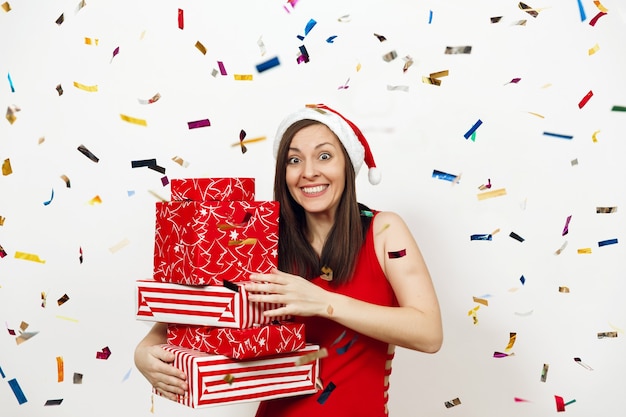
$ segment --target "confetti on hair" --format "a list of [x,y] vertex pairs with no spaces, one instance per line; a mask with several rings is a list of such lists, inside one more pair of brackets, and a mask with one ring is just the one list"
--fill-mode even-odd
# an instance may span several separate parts
[[253,81],[253,75],[251,74],[234,74],[233,76],[236,81]]
[[596,43],[593,47],[589,48],[588,53],[588,55],[592,55],[599,51],[600,47],[598,43]]
[[63,13],[56,19],[55,23],[60,26],[64,21],[64,15]]
[[569,224],[571,220],[572,216],[573,215],[569,215],[566,219],[566,221],[562,232],[562,236],[564,236],[568,234],[569,230]]
[[187,123],[189,129],[193,129],[211,126],[210,121],[209,119],[200,119],[202,120],[191,121]]
[[53,201],[54,197],[54,189],[51,190],[51,195],[49,200],[43,202],[44,205],[47,206]]
[[579,248],[577,251],[578,254],[590,254],[592,253],[592,249],[590,248]]
[[[280,61],[278,57],[274,57],[256,65],[256,68],[257,72],[261,73],[265,71],[280,65]],[[307,56],[307,63],[308,61],[308,54]]]
[[322,274],[321,273],[320,278],[326,281],[332,281],[333,279],[333,270],[327,266],[322,266],[321,270]]
[[540,380],[540,381],[545,383],[547,380],[548,373],[549,369],[549,364],[543,364]]
[[177,15],[178,24],[178,28],[182,30],[184,29],[184,13],[183,9],[180,9],[179,7]]
[[608,13],[600,11],[599,13],[590,20],[589,25],[594,26],[595,26],[597,22],[601,17],[606,15]]
[[99,158],[97,157],[84,146],[83,144],[79,145],[77,149],[84,155],[91,160],[96,163],[97,163],[99,162]]
[[100,351],[96,352],[96,358],[98,359],[107,360],[110,356],[112,352],[108,346],[106,346]]
[[7,108],[6,115],[6,119],[10,122],[8,123],[12,124],[17,120],[17,116],[14,114],[20,111],[22,109],[15,105],[9,105]]
[[478,193],[477,196],[478,200],[481,201],[487,199],[498,197],[506,195],[506,189],[504,188],[499,188],[501,189],[497,189],[481,193]]
[[617,212],[617,208],[616,206],[608,207],[602,207],[598,206],[600,207],[596,207],[596,213],[599,214],[604,214],[613,213]]
[[19,405],[26,403],[27,399],[22,390],[18,382],[15,378],[8,380],[8,383],[12,390],[17,400]]
[[75,87],[81,90],[88,92],[97,92],[98,90],[98,85],[90,85],[92,86],[87,85],[74,81],[73,84]]
[[300,40],[304,40],[304,39],[310,32],[317,23],[317,21],[313,19],[310,19],[307,23],[304,30],[304,35],[305,36],[299,35],[296,37]]
[[156,103],[161,97],[160,93],[157,93],[148,99],[138,99],[139,104],[145,105],[150,104]]
[[57,382],[63,382],[64,380],[64,365],[63,358],[62,356],[58,356],[56,357],[57,367]]
[[406,256],[406,249],[401,249],[403,250],[395,251],[388,251],[388,255],[389,259],[394,259],[401,258],[405,256]]
[[18,251],[16,251],[14,256],[16,259],[20,259],[38,263],[42,263],[42,264],[46,262],[45,260],[40,259],[39,255],[35,254]]
[[445,407],[448,408],[452,408],[452,407],[460,405],[461,403],[460,399],[458,397],[451,400],[447,401],[444,402]]
[[196,48],[204,55],[206,55],[207,51],[205,46],[199,41],[197,41],[195,45]]
[[475,133],[479,126],[481,126],[483,122],[481,121],[483,120],[478,119],[476,123],[464,134],[464,136],[466,140],[470,138],[470,136],[472,137],[472,141],[475,141]]
[[6,2],[2,4],[2,9],[6,12],[7,12],[11,11],[11,7],[9,3],[7,2]]
[[598,246],[601,247],[609,245],[617,244],[618,243],[618,239],[616,238],[612,238],[614,239],[609,239],[601,241],[598,242]]
[[7,176],[13,173],[11,163],[9,158],[7,158],[3,161],[2,168],[2,174],[3,176]]

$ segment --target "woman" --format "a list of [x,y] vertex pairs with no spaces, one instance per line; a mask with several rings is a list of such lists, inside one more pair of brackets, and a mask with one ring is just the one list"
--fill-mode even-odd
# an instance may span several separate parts
[[[392,212],[375,212],[356,202],[355,177],[364,161],[370,169],[370,182],[376,183],[380,180],[368,145],[359,129],[335,110],[323,105],[306,106],[285,118],[279,127],[274,146],[276,165],[274,197],[280,203],[279,260],[278,269],[269,274],[254,274],[246,288],[251,292],[250,301],[280,303],[283,307],[267,312],[269,316],[292,315],[305,324],[307,341],[324,347],[329,354],[320,360],[319,393],[261,402],[256,417],[311,417],[315,416],[376,417],[387,415],[388,382],[395,345],[431,354],[437,352],[442,344],[442,327],[438,301],[428,270],[413,236],[402,219]],[[157,323],[136,349],[135,360],[138,368],[159,392],[172,399],[186,391],[185,375],[170,365],[173,356],[154,345],[164,343],[166,326]]]

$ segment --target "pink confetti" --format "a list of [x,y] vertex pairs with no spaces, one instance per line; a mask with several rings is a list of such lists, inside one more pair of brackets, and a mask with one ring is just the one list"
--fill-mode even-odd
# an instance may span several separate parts
[[562,232],[562,236],[564,236],[569,233],[568,227],[572,217],[572,215],[570,215],[566,218],[566,222],[564,228]]
[[224,76],[227,75],[227,72],[224,65],[222,61],[218,61],[218,65],[220,72],[220,74]]
[[106,347],[104,347],[101,351],[97,352],[96,353],[96,358],[99,359],[107,360],[110,357],[111,353],[111,352],[108,346]]

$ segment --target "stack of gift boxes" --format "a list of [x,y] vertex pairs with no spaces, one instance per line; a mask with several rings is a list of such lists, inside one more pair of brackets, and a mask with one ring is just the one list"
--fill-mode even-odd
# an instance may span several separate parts
[[250,303],[244,284],[252,273],[267,273],[277,266],[279,206],[275,201],[255,201],[255,183],[253,178],[195,178],[189,179],[171,179],[171,202],[156,202],[156,213],[153,279],[137,281],[136,317],[140,320],[168,323],[167,342],[163,348],[175,354],[174,366],[186,373],[189,385],[188,395],[178,397],[178,402],[194,408],[261,400],[316,392],[319,346],[306,344],[304,325],[290,321],[290,317],[266,318],[262,312],[280,307],[273,303]]

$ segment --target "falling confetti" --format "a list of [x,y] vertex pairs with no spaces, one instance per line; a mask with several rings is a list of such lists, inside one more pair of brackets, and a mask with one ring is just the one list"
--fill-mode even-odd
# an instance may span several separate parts
[[10,73],[8,73],[8,80],[12,94],[13,92],[14,94],[15,90],[14,86]]
[[562,232],[562,236],[565,236],[569,231],[568,227],[572,217],[572,215],[569,215],[566,219],[566,221]]
[[548,373],[549,369],[549,365],[547,364],[543,364],[540,380],[540,381],[545,383],[547,380]]
[[580,365],[584,368],[588,370],[593,371],[593,368],[583,362],[582,362],[581,358],[575,356],[574,361]]
[[100,41],[96,38],[94,39],[87,37],[84,38],[84,43],[87,45],[93,45],[98,46],[99,42]]
[[514,232],[510,232],[509,236],[514,239],[520,242],[524,242],[525,239],[520,236]]
[[59,356],[56,357],[57,367],[57,382],[63,382],[64,380],[64,364],[63,357]]
[[261,73],[275,67],[280,65],[280,61],[278,57],[274,57],[272,58],[267,60],[261,63],[256,65],[256,70],[260,73]]
[[99,359],[106,360],[110,357],[111,353],[109,347],[105,347],[100,351],[96,352],[96,358]]
[[236,81],[252,81],[253,79],[253,75],[251,74],[234,74],[233,76]]
[[92,153],[83,145],[79,145],[77,149],[82,153],[88,158],[94,162],[97,163],[99,162],[99,158],[97,157]]
[[245,145],[244,144],[244,140],[246,136],[246,133],[243,129],[240,131],[239,138],[241,149],[242,154],[245,154],[247,151],[247,149]]
[[203,120],[192,121],[188,122],[188,128],[190,129],[194,129],[198,128],[211,126],[209,119],[201,119]]
[[482,124],[483,123],[482,120],[478,119],[476,123],[464,134],[464,136],[466,140],[470,138],[471,135],[473,142],[474,140],[474,135],[476,131]]
[[179,8],[178,11],[177,17],[178,19],[178,28],[182,30],[183,28],[184,30],[184,12],[183,10]]
[[197,41],[195,45],[196,48],[204,55],[206,55],[207,51],[205,46],[199,41]]
[[461,403],[460,399],[458,397],[451,400],[444,402],[445,407],[448,408],[452,408],[452,407],[460,405]]
[[578,104],[578,106],[581,110],[584,107],[593,95],[593,91],[591,89],[581,100]]
[[56,24],[60,26],[64,21],[64,14],[62,13],[57,19],[55,22]]
[[138,99],[138,101],[139,103],[144,105],[156,103],[161,97],[160,93],[157,93],[148,99]]
[[526,4],[520,1],[518,5],[521,10],[523,10],[533,17],[536,18],[538,15],[538,10],[532,8]]
[[586,19],[586,15],[583,4],[582,5],[582,0],[577,0],[581,21],[585,21]]
[[15,105],[9,105],[7,108],[6,115],[6,119],[10,122],[8,123],[13,124],[17,119],[18,118],[14,115],[22,109]]
[[2,7],[5,12],[7,12],[11,11],[11,7],[9,3],[7,2],[6,2],[2,4]]
[[405,256],[406,256],[406,249],[401,249],[403,250],[395,251],[389,251],[388,254],[389,259],[394,259],[401,258]]
[[544,130],[543,135],[557,138],[570,140],[574,138],[573,137],[572,135],[561,134],[549,132],[545,132]]
[[598,246],[601,247],[609,245],[617,244],[619,239],[615,238],[614,239],[610,239],[601,241],[598,242]]
[[446,46],[445,50],[445,54],[470,54],[472,49],[472,46]]
[[437,170],[433,170],[432,177],[433,178],[439,179],[447,181],[455,181],[457,177],[457,175],[455,175],[444,172]]
[[599,44],[597,42],[593,47],[588,50],[588,55],[592,55],[598,52],[600,48]]
[[313,19],[310,19],[307,23],[304,30],[304,35],[305,36],[299,35],[296,37],[300,40],[304,40],[304,39],[309,33],[317,23],[317,21]]
[[88,92],[97,92],[98,90],[98,85],[90,85],[92,86],[87,85],[74,81],[73,84],[75,87],[81,90]]
[[51,195],[49,200],[43,202],[44,205],[47,206],[53,201],[54,197],[54,189],[51,190]]
[[56,86],[56,90],[59,96],[63,95],[63,89],[61,84],[59,84]]
[[13,379],[9,380],[8,383],[12,390],[17,400],[20,405],[26,403],[27,401],[26,397],[23,392],[18,382],[14,377]]
[[44,263],[47,261],[40,259],[39,255],[24,252],[16,251],[14,256],[16,259],[20,259],[38,263]]
[[601,17],[606,15],[608,13],[601,11],[599,13],[590,20],[589,25],[594,26],[595,26],[597,22]]
[[129,123],[141,126],[147,126],[147,121],[144,119],[137,118],[122,114],[120,114],[120,118],[124,121],[125,121]]
[[479,201],[492,198],[506,195],[506,189],[504,188],[499,188],[501,189],[497,189],[477,194],[477,197]]
[[10,159],[8,158],[4,160],[2,166],[2,175],[5,176],[11,175],[13,172],[11,165]]

